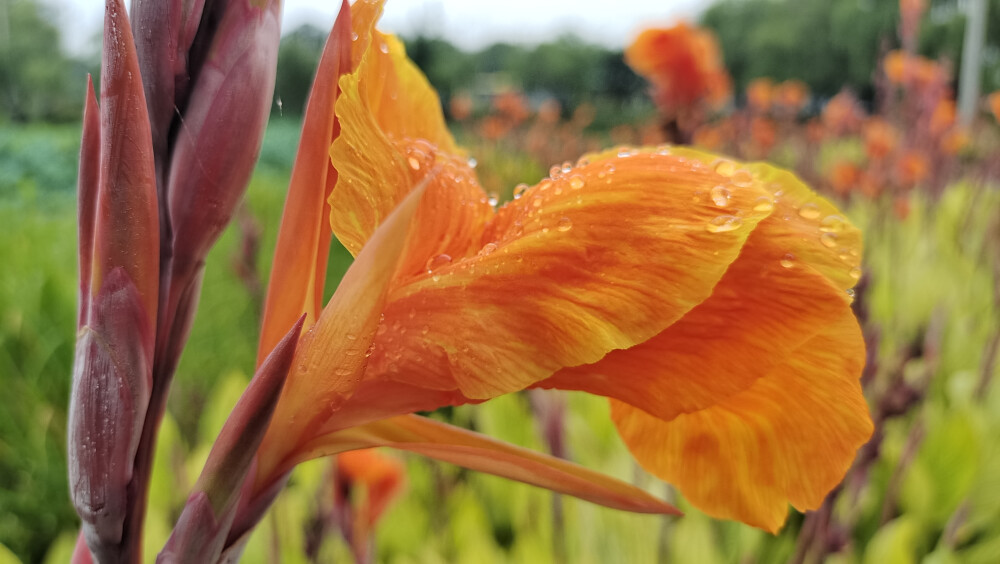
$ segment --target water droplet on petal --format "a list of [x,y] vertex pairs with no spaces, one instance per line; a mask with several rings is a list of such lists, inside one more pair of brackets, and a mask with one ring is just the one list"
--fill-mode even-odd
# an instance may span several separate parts
[[753,175],[748,171],[744,169],[741,169],[734,172],[731,177],[731,181],[734,186],[741,187],[748,187],[753,185]]
[[753,210],[762,212],[771,211],[774,209],[774,202],[769,198],[765,196],[761,196],[755,200]]
[[470,157],[467,162],[468,166],[471,168],[476,168],[476,167],[478,163],[476,159],[471,157]]
[[802,205],[799,209],[799,215],[806,219],[817,219],[821,214],[820,207],[813,203],[807,203]]
[[846,292],[849,297],[853,299],[855,297],[856,293],[854,289],[852,287],[851,289],[847,289]]
[[820,231],[831,233],[839,233],[845,230],[848,221],[842,216],[838,215],[829,215],[822,220],[819,227]]
[[379,50],[383,53],[388,54],[389,52],[389,47],[387,43],[383,41],[384,42],[381,42],[379,46]]
[[725,207],[729,204],[730,194],[729,190],[723,186],[717,185],[710,190],[710,196],[714,204],[719,207]]
[[355,32],[352,32],[351,37],[352,41],[356,41],[359,39],[359,35]]
[[420,163],[418,159],[412,156],[407,158],[407,160],[410,167],[414,170],[419,170],[420,168]]
[[498,205],[499,201],[499,195],[496,193],[489,193],[487,201],[490,206],[495,208]]
[[583,177],[579,175],[575,175],[570,178],[569,182],[571,189],[581,189],[585,184]]
[[796,258],[793,254],[787,253],[781,258],[779,262],[782,267],[787,268],[793,268]]
[[735,162],[725,159],[719,159],[713,163],[714,170],[719,174],[730,178],[739,168]]
[[618,148],[617,155],[618,157],[623,158],[629,157],[633,155],[633,151],[631,147],[624,146]]
[[521,183],[514,187],[513,194],[514,199],[518,199],[530,188],[526,183]]
[[557,227],[558,231],[562,232],[566,232],[572,229],[572,221],[566,217],[562,217],[558,222]]
[[571,172],[572,168],[572,164],[570,161],[566,161],[562,164],[561,171],[563,173],[567,173]]
[[723,215],[712,219],[706,226],[706,230],[713,233],[718,233],[732,231],[738,228],[742,225],[742,220],[736,216],[728,215]]
[[452,257],[447,254],[440,254],[434,257],[433,257],[426,262],[425,267],[428,273],[429,273],[444,265],[448,264],[452,262]]
[[820,237],[820,241],[822,245],[828,248],[832,248],[836,247],[838,243],[837,239],[837,235],[834,233],[822,233]]
[[857,267],[854,267],[850,269],[849,274],[853,279],[857,280],[861,278],[862,274],[862,273],[861,269]]
[[496,251],[498,247],[495,243],[491,242],[485,245],[479,252],[479,255],[483,256],[487,256],[491,254]]
[[558,165],[553,165],[549,170],[549,174],[550,178],[555,179],[560,177],[562,173],[562,168]]
[[536,208],[537,208],[541,207],[542,203],[542,198],[538,197],[537,197],[532,200],[532,206]]

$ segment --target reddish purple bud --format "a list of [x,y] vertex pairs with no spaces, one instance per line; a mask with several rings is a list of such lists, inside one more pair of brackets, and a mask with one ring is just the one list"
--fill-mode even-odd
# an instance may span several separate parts
[[255,453],[266,431],[292,362],[305,317],[304,314],[279,343],[259,368],[253,379],[230,415],[213,446],[202,472],[168,542],[159,556],[159,562],[215,562],[222,553],[231,526],[236,515],[241,493],[253,466]]
[[159,282],[159,231],[150,130],[135,51],[122,0],[107,0],[100,110],[89,91],[85,107],[79,183],[80,215],[80,327],[74,364],[68,434],[69,473],[72,501],[83,522],[82,530],[90,549],[99,562],[116,558],[128,512],[128,487],[151,393],[153,355]]
[[94,228],[100,179],[101,134],[100,129],[100,115],[94,92],[92,78],[88,75],[79,163],[78,194],[79,294],[78,300],[79,308],[77,328],[82,327],[88,316],[93,256]]
[[259,151],[271,104],[280,36],[280,1],[229,0],[217,2],[206,8],[202,21],[215,23],[214,33],[193,82],[187,103],[173,143],[167,188],[167,199],[174,260],[183,264],[174,270],[184,271],[183,263],[200,263],[229,221],[248,184]]
[[77,343],[68,424],[68,465],[72,501],[83,522],[82,529],[91,550],[101,561],[121,543],[127,508],[127,486],[132,477],[134,459],[138,446],[150,393],[151,354],[143,344],[153,341],[152,327],[141,303],[141,297],[123,268],[117,268],[108,273],[91,304],[89,322],[81,329]]

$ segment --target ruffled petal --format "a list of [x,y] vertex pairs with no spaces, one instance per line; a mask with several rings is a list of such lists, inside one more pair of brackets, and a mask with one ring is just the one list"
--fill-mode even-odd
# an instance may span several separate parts
[[[859,446],[870,436],[871,423],[858,383],[865,346],[849,306],[850,298],[839,286],[846,268],[836,250],[815,241],[823,231],[798,213],[804,202],[837,211],[790,176],[781,179],[795,198],[776,197],[774,213],[760,223],[710,298],[657,336],[631,349],[612,352],[595,364],[566,369],[539,383],[539,387],[579,390],[615,398],[615,412],[623,436],[639,460],[654,473],[678,486],[693,502],[713,515],[738,519],[773,530],[783,522],[788,501],[801,508],[815,507],[845,472]],[[751,461],[763,467],[741,474],[744,452],[759,448],[755,441],[780,443],[782,450]],[[798,470],[789,465],[775,483],[765,478],[774,460],[802,463]],[[701,441],[706,437],[721,450],[681,449],[675,445]],[[820,458],[809,463],[817,441],[826,444],[829,440],[837,443]],[[843,219],[838,233],[861,244],[857,230]],[[794,421],[801,421],[802,431],[783,443],[782,431]],[[714,413],[736,410],[735,423],[721,425]],[[837,358],[799,374],[795,371],[825,355]],[[812,404],[825,400],[843,406],[824,410]],[[819,399],[795,395],[805,389],[817,394]],[[818,416],[821,423],[817,428],[808,424]],[[739,427],[740,423],[756,430],[752,434]],[[769,409],[753,412],[761,403]],[[776,387],[784,391],[767,396]]]
[[343,132],[330,149],[330,155],[340,177],[329,201],[331,208],[330,222],[335,236],[355,256],[380,223],[413,188],[426,171],[413,168],[424,160],[413,147],[407,152],[408,141],[420,139],[449,154],[461,154],[445,124],[438,96],[414,63],[407,58],[402,43],[395,37],[375,30],[374,25],[382,11],[382,2],[363,1],[354,5],[352,15],[356,71],[340,78],[341,95],[337,102],[336,112]]
[[785,521],[788,503],[803,511],[819,507],[827,493],[840,481],[852,463],[857,448],[869,438],[873,427],[857,379],[863,366],[864,346],[857,323],[848,309],[841,316],[793,352],[745,391],[730,397],[713,406],[666,421],[620,401],[612,400],[612,417],[630,450],[643,467],[665,480],[676,485],[690,502],[713,517],[736,519],[775,533]]
[[[412,385],[445,390],[456,389],[469,398],[484,399],[526,387],[565,367],[595,362],[612,350],[629,348],[657,334],[707,298],[757,223],[772,210],[759,201],[771,202],[752,180],[728,177],[695,160],[649,151],[628,156],[596,155],[570,171],[546,179],[499,210],[467,255],[423,255],[398,273],[377,338],[366,378],[387,378]],[[436,241],[447,238],[438,226],[447,226],[447,217],[428,214],[418,224],[417,240]]]

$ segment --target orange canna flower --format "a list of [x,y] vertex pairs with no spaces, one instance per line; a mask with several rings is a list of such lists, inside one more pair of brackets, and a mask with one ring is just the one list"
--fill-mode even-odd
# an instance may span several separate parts
[[896,129],[889,123],[881,118],[873,117],[866,122],[864,128],[864,135],[866,151],[869,157],[874,160],[882,159],[894,151],[898,143],[899,135]]
[[847,161],[837,161],[831,168],[828,175],[829,180],[834,192],[840,196],[845,196],[853,190],[859,183],[861,176],[861,171],[854,163]]
[[827,129],[836,135],[840,135],[857,130],[861,123],[864,113],[855,95],[846,89],[840,92],[828,101],[822,112],[822,122]]
[[990,110],[994,117],[997,122],[1000,122],[1000,90],[995,91],[988,95],[987,100]]
[[914,150],[909,150],[902,153],[896,163],[895,170],[896,181],[899,185],[905,188],[911,188],[922,182],[928,177],[930,170],[929,162],[926,156],[922,152]]
[[[859,278],[860,234],[836,209],[790,174],[761,163],[744,165],[685,148],[627,149],[588,155],[528,188],[515,190],[515,200],[495,209],[445,126],[436,95],[393,37],[374,30],[382,2],[361,0],[350,9],[355,40],[342,27],[327,49],[349,50],[350,68],[326,68],[311,99],[336,98],[335,116],[308,109],[302,151],[329,146],[329,162],[297,159],[295,171],[317,165],[337,182],[292,182],[281,232],[308,221],[314,236],[279,240],[261,340],[264,351],[305,311],[307,324],[270,427],[258,452],[253,494],[265,497],[296,463],[315,457],[377,446],[391,446],[632,511],[669,512],[676,510],[632,487],[563,461],[409,414],[488,399],[532,387],[577,390],[609,397],[613,421],[632,454],[647,470],[677,485],[691,502],[712,515],[776,531],[785,520],[788,503],[802,510],[817,508],[846,471],[873,428],[858,382],[864,358],[864,343],[846,292]],[[323,267],[301,261],[301,256],[323,258],[332,233],[356,258],[330,301],[320,311]],[[312,122],[336,125],[314,137]]]
[[724,66],[718,44],[712,32],[680,23],[670,28],[645,30],[625,50],[625,62],[654,86],[654,99],[662,113],[671,117],[691,111],[703,105],[713,108],[723,105],[731,95],[730,78]]
[[942,136],[939,146],[941,151],[946,155],[951,156],[956,155],[971,144],[971,139],[967,131],[961,127],[954,127]]
[[525,121],[530,115],[529,103],[522,93],[515,91],[506,91],[497,95],[493,100],[493,106],[499,115],[509,119],[515,126]]
[[755,109],[762,112],[767,112],[771,107],[775,91],[775,87],[770,78],[757,78],[750,82],[746,90],[746,95],[748,104]]
[[804,82],[797,80],[788,80],[781,83],[775,88],[774,97],[775,103],[790,112],[797,113],[803,109],[809,98],[809,90]]
[[452,96],[449,105],[449,111],[452,119],[459,121],[465,121],[471,117],[474,105],[471,97],[468,94],[463,93]]
[[777,131],[773,120],[765,117],[755,117],[750,122],[751,137],[753,144],[751,153],[761,156],[767,155],[774,146],[777,140]]
[[341,528],[358,562],[370,561],[371,536],[377,523],[383,514],[406,488],[406,476],[404,466],[395,459],[371,449],[344,452],[336,457],[336,485],[334,489],[335,501],[341,512]]
[[939,63],[917,55],[913,55],[900,50],[895,50],[888,53],[883,60],[883,68],[887,77],[893,84],[920,87],[925,87],[933,85],[946,83],[948,76],[946,69]]
[[942,98],[935,105],[931,114],[929,126],[930,130],[933,135],[941,135],[954,125],[956,118],[956,109],[954,100]]
[[557,100],[553,98],[548,98],[540,105],[537,116],[539,121],[548,124],[554,124],[560,122],[561,112],[561,106]]

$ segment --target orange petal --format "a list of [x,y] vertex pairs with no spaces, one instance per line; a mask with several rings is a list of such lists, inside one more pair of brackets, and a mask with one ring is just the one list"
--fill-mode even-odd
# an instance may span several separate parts
[[612,508],[645,513],[680,514],[676,508],[631,485],[563,460],[489,438],[479,434],[421,417],[407,415],[384,420],[323,436],[310,443],[303,455],[303,460],[357,449],[384,446],[405,450],[457,465],[538,486]]
[[422,139],[448,153],[460,154],[444,121],[438,96],[414,63],[407,58],[402,44],[396,37],[378,32],[373,25],[382,12],[381,2],[358,2],[354,7],[355,58],[358,70],[340,79],[341,96],[337,104],[337,114],[343,132],[329,151],[340,178],[330,198],[332,228],[337,237],[352,254],[356,254],[381,222],[416,184],[411,163],[421,158],[405,152],[399,144],[409,140]]
[[679,487],[684,496],[703,511],[715,517],[735,519],[775,532],[784,524],[788,502],[802,511],[819,507],[828,491],[840,481],[853,460],[857,448],[869,438],[873,427],[857,380],[863,366],[864,344],[851,310],[844,309],[842,315],[797,349],[744,392],[726,398],[714,406],[665,421],[620,401],[612,400],[612,417],[630,450],[646,469]]
[[[571,171],[543,181],[501,209],[466,256],[422,256],[423,265],[409,257],[399,273],[384,314],[367,378],[387,378],[413,385],[444,390],[457,389],[468,398],[483,399],[524,388],[562,368],[595,362],[612,350],[632,347],[654,336],[707,298],[755,225],[771,211],[757,205],[765,193],[743,177],[729,178],[694,160],[649,152],[623,157],[599,155]],[[438,241],[446,236],[435,228],[448,222],[444,214],[435,219],[431,209],[418,224],[417,240]]]
[[[809,226],[797,212],[803,199],[825,209],[828,205],[810,192],[797,199],[778,197],[774,214],[761,222],[710,298],[656,337],[631,349],[612,352],[595,364],[563,370],[538,386],[582,390],[614,398],[628,404],[615,404],[622,433],[639,460],[654,473],[676,484],[696,505],[717,516],[738,519],[774,530],[783,522],[788,500],[798,507],[816,507],[850,464],[855,450],[869,437],[871,425],[858,382],[865,345],[849,307],[849,297],[826,276],[832,261],[807,259],[837,252],[815,242],[818,229],[815,221]],[[729,463],[720,463],[719,455],[743,461],[740,449],[756,449],[739,424],[721,425],[709,414],[727,410],[730,403],[747,406],[738,415],[759,426],[754,440],[781,441],[775,429],[786,423],[774,417],[799,418],[806,426],[799,439],[781,443],[785,460],[808,459],[816,442],[839,441],[815,464],[823,464],[822,472],[808,465],[777,479],[780,486],[748,479]],[[786,368],[808,354],[842,355],[841,359],[797,377]],[[832,390],[830,399],[844,407],[817,411],[810,399],[800,400],[792,391],[803,387]],[[707,437],[727,451],[680,450],[675,445]],[[784,378],[785,395],[767,396],[776,377]],[[754,413],[747,397],[775,409]],[[815,415],[829,420],[818,428],[809,428],[807,422]],[[837,232],[857,237],[854,227],[846,224]],[[766,472],[772,459],[766,457],[757,473]],[[806,260],[788,258],[790,251]],[[828,353],[811,351],[826,346]],[[801,183],[791,183],[792,193]],[[845,270],[841,263],[833,274]]]
[[305,328],[312,327],[321,308],[331,234],[326,219],[330,211],[327,200],[337,180],[337,172],[332,166],[328,153],[330,145],[339,134],[340,128],[334,114],[339,76],[350,71],[351,19],[350,7],[345,0],[322,54],[307,104],[300,144],[292,174],[278,238],[264,311],[258,355],[259,365],[301,314],[306,313]]
[[409,195],[378,230],[347,272],[314,326],[302,337],[271,424],[259,450],[258,484],[275,479],[275,469],[281,467],[282,460],[300,443],[308,440],[315,420],[321,421],[338,407],[354,390],[368,361],[368,352],[374,337],[389,285],[405,245],[406,237],[425,188],[421,185]]

